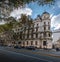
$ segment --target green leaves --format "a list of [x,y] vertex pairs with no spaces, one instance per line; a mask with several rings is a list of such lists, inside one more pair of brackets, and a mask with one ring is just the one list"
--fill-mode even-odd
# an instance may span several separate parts
[[12,30],[12,29],[18,27],[16,26],[21,27],[22,27],[26,25],[28,26],[32,26],[30,25],[33,24],[33,20],[28,16],[22,14],[21,17],[21,18],[19,22],[12,17],[8,17],[10,18],[6,19],[7,21],[7,23],[3,25],[0,25],[0,32],[2,32]]
[[2,32],[7,31],[12,29],[12,25],[8,24],[3,24],[5,25],[0,25],[0,32]]
[[50,5],[54,5],[52,4],[56,1],[54,0],[8,0],[8,2],[7,4],[6,2],[7,0],[0,0],[0,6],[1,10],[0,13],[0,17],[1,19],[3,15],[3,18],[9,17],[9,16],[11,12],[12,10],[13,12],[13,8],[24,7],[25,7],[25,5],[30,3],[33,2],[37,2],[38,5],[43,5],[41,6],[49,4]]
[[38,0],[37,2],[38,4],[43,6],[44,5],[49,5],[49,6],[54,4],[55,0]]
[[26,14],[22,14],[21,17],[21,23],[24,25],[29,25],[30,26],[33,22],[33,21],[30,17],[25,15]]
[[[13,4],[15,8],[16,7],[23,6],[24,5],[32,2],[36,2],[40,5],[50,4],[54,2],[56,0],[9,0],[9,3],[10,5]],[[0,2],[4,2],[6,0],[0,0]]]

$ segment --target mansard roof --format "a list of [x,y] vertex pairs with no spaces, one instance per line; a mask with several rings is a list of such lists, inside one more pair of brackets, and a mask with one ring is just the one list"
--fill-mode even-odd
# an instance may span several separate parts
[[39,15],[38,14],[35,20],[40,19],[41,21],[41,16]]

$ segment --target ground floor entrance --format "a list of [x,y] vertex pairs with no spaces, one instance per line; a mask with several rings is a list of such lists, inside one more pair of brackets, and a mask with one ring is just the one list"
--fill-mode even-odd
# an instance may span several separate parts
[[21,41],[20,45],[25,47],[28,46],[33,46],[37,48],[52,48],[52,43],[49,39],[48,41],[44,40],[25,40]]

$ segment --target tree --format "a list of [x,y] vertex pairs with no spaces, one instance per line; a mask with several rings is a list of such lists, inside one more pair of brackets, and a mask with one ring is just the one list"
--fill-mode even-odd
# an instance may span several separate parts
[[29,16],[24,15],[26,14],[22,14],[21,17],[20,21],[21,20],[20,24],[21,22],[23,26],[28,26],[29,24],[29,27],[32,23],[33,25],[33,21],[31,17]]
[[28,4],[32,2],[37,2],[38,4],[44,6],[42,5],[47,5],[47,4],[51,5],[56,1],[54,0],[0,0],[0,11],[1,9],[0,14],[0,19],[6,20],[4,19],[7,18],[10,16],[11,11],[15,10],[12,8],[24,7],[26,3],[27,4]]
[[21,14],[21,23],[24,24],[27,22],[27,16],[25,14]]
[[6,23],[2,25],[0,25],[0,32],[2,32],[12,30],[13,26],[17,24],[18,22],[12,17],[8,17],[10,18],[6,18],[7,23]]
[[38,5],[50,4],[51,4],[56,0],[0,0],[0,2],[4,2],[9,1],[9,5],[13,4],[15,6],[13,7],[24,6],[22,5],[27,4],[31,2],[36,2],[40,4]]

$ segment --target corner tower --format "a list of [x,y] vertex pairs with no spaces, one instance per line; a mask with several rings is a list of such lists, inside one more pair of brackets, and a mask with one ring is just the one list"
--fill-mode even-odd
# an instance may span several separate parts
[[42,15],[42,22],[43,26],[42,24],[43,32],[43,40],[42,38],[43,46],[41,47],[46,48],[50,48],[48,49],[52,48],[52,34],[51,27],[51,23],[50,14],[48,12],[44,12]]

